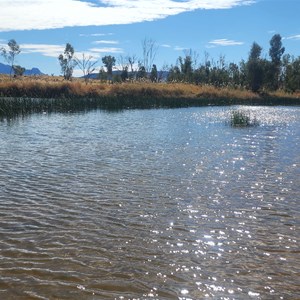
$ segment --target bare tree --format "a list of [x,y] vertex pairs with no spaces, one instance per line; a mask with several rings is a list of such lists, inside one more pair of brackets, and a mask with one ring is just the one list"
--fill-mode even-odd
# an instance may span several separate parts
[[127,57],[125,57],[122,55],[120,55],[117,59],[117,65],[118,70],[123,71],[127,68],[128,69],[129,65],[128,67],[128,62],[126,58]]
[[158,47],[157,43],[154,40],[146,38],[142,41],[143,57],[143,65],[147,73],[150,72],[151,69],[154,63],[154,60],[156,56],[158,51]]
[[127,61],[129,66],[130,66],[130,78],[133,79],[134,79],[136,71],[137,71],[135,67],[135,66],[137,62],[137,57],[134,53],[133,55],[128,55],[126,58]]
[[84,79],[86,83],[86,85],[91,74],[95,71],[96,67],[95,67],[98,62],[98,60],[95,60],[95,59],[92,55],[86,56],[83,52],[82,57],[81,59],[80,59],[76,57],[74,59],[76,63],[80,70],[81,69],[83,73]]

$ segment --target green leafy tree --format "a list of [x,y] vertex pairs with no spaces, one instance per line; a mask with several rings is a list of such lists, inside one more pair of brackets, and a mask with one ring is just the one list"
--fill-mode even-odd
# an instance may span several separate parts
[[240,84],[240,72],[239,67],[238,65],[234,63],[230,63],[228,69],[228,73],[230,81],[232,85],[236,86]]
[[147,74],[146,70],[144,66],[140,64],[139,67],[137,74],[137,79],[139,80],[147,78]]
[[99,69],[99,73],[98,78],[99,76],[100,81],[106,81],[108,79],[107,74],[102,66],[100,70]]
[[107,71],[109,81],[110,80],[112,80],[112,74],[113,68],[115,65],[116,61],[115,57],[114,57],[110,55],[108,56],[104,56],[102,59],[102,61],[104,65],[105,66]]
[[1,50],[1,54],[9,65],[11,66],[10,71],[10,79],[12,76],[12,72],[16,57],[21,52],[20,47],[14,39],[10,39],[8,43],[8,49],[2,48]]
[[18,65],[14,65],[13,68],[13,69],[15,76],[23,76],[24,72],[25,72],[25,68],[22,67]]
[[286,66],[285,78],[284,79],[285,90],[289,92],[291,92],[300,91],[300,55],[299,57],[295,59],[293,57],[288,63]]
[[272,63],[273,63],[278,66],[279,65],[281,64],[281,58],[285,51],[285,49],[286,48],[282,47],[282,43],[280,34],[275,34],[270,41],[270,45],[269,54],[271,58]]
[[270,41],[270,46],[269,53],[271,60],[270,70],[269,71],[271,76],[270,81],[271,79],[271,84],[273,89],[278,89],[279,85],[280,76],[281,70],[281,58],[285,51],[285,49],[282,45],[282,43],[280,34],[275,34]]
[[123,82],[127,80],[129,76],[128,73],[128,66],[125,66],[122,71],[120,76],[122,81],[123,81]]
[[153,82],[157,82],[158,80],[158,73],[157,66],[154,64],[153,64],[150,75],[150,80]]
[[247,79],[249,87],[253,92],[258,92],[262,85],[263,81],[263,70],[260,57],[262,49],[255,41],[252,45],[249,56],[247,64]]
[[72,45],[68,43],[67,43],[63,54],[60,54],[58,58],[61,67],[61,71],[63,75],[66,80],[71,80],[72,78],[74,68],[76,65],[77,64],[75,59],[74,56],[74,49]]
[[171,66],[171,67],[168,73],[169,73],[168,76],[167,81],[170,82],[180,82],[182,79],[181,72],[178,66],[177,65],[175,66]]
[[192,62],[193,64],[191,55],[188,54],[183,58],[180,56],[178,59],[180,66],[181,74],[182,72],[185,81],[187,82],[191,82],[192,78],[193,71]]

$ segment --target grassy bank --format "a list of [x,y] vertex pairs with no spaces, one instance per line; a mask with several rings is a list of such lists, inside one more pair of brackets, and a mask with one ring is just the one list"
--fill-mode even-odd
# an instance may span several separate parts
[[87,85],[82,79],[76,79],[71,82],[63,81],[61,77],[55,77],[25,78],[10,80],[3,75],[0,79],[0,115],[8,117],[21,114],[26,114],[34,112],[71,111],[86,110],[99,108],[106,109],[143,108],[174,107],[181,107],[211,105],[232,105],[236,104],[255,105],[299,105],[300,101],[300,93],[288,94],[281,92],[261,95],[253,93],[244,89],[235,89],[226,87],[222,88],[179,83],[124,83],[114,84],[102,83],[96,80],[90,81]]

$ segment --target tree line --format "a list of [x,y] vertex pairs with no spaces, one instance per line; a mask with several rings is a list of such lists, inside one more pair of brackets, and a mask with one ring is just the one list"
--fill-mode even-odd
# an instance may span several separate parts
[[[155,63],[158,47],[155,41],[146,38],[142,41],[143,55],[142,59],[138,59],[136,55],[120,56],[117,60],[114,56],[108,55],[102,57],[102,65],[98,73],[98,79],[113,82],[122,82],[130,80],[146,80],[154,82],[166,81],[169,82],[182,82],[200,85],[212,85],[216,87],[221,87],[244,88],[256,92],[274,91],[280,89],[290,92],[294,92],[300,90],[300,56],[295,57],[285,53],[285,48],[282,44],[282,37],[278,34],[274,34],[270,41],[269,57],[262,58],[262,48],[258,43],[254,42],[251,46],[247,60],[243,60],[238,63],[227,63],[224,56],[221,55],[217,61],[211,60],[206,52],[203,63],[198,63],[199,55],[191,50],[185,51],[183,56],[179,56],[175,64],[170,66],[164,65],[159,71]],[[71,80],[73,76],[73,72],[76,66],[82,70],[83,76],[87,82],[94,72],[95,74],[96,66],[99,62],[92,56],[82,54],[82,57],[76,57],[74,47],[67,42],[64,52],[58,56],[62,74],[66,80]],[[16,56],[21,52],[19,45],[14,40],[10,40],[8,44],[8,50],[1,48],[1,54],[4,58],[11,66],[11,77],[13,73],[21,76],[25,69],[14,64]],[[113,68],[117,68],[119,72],[114,73]]]
[[219,60],[216,62],[209,60],[208,53],[205,57],[204,63],[199,65],[195,64],[196,58],[191,51],[183,57],[179,57],[176,65],[171,67],[169,71],[168,81],[181,81],[198,84],[207,84],[219,87],[223,86],[242,87],[257,92],[272,91],[280,89],[290,92],[294,92],[300,89],[300,56],[296,58],[288,54],[284,54],[285,50],[282,44],[282,39],[279,34],[275,34],[270,40],[269,59],[262,57],[262,47],[254,41],[251,47],[247,61],[243,60],[238,64],[234,63],[226,63],[224,56],[220,56]]

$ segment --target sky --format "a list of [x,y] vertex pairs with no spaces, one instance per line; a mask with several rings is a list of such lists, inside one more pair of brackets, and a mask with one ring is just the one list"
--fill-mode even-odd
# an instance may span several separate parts
[[[154,41],[157,48],[154,62],[160,70],[165,65],[175,65],[179,56],[183,56],[191,50],[198,63],[203,63],[206,57],[216,62],[221,56],[225,56],[225,61],[238,63],[243,59],[247,60],[252,43],[256,42],[263,48],[262,55],[268,59],[269,43],[274,34],[280,34],[286,53],[296,56],[300,56],[300,0],[166,0],[0,0],[0,47],[6,47],[9,39],[15,39],[20,46],[21,52],[17,57],[16,63],[28,69],[38,67],[44,74],[60,75],[60,66],[58,60],[59,54],[63,53],[66,43],[70,43],[74,47],[76,57],[81,58],[83,53],[87,56],[92,56],[94,60],[98,60],[97,67],[103,66],[101,58],[107,55],[115,56],[117,62],[129,55],[142,59],[143,48],[142,43],[145,39]],[[83,75],[78,68],[73,75],[77,76]],[[0,62],[5,63],[4,59],[0,56]]]

